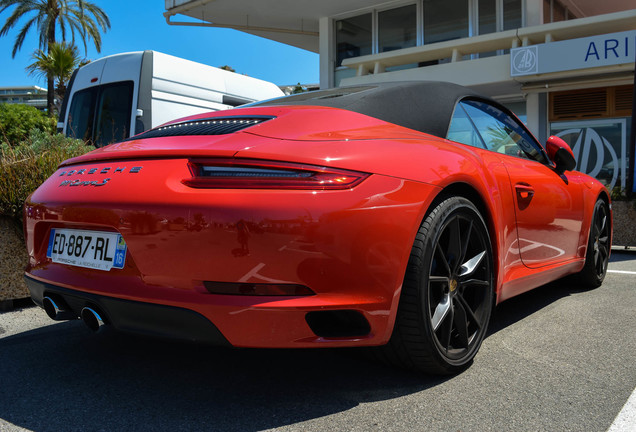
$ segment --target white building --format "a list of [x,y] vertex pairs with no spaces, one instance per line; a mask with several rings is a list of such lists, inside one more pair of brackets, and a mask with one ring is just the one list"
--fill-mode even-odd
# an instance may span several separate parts
[[[633,0],[409,0],[383,1],[360,0],[165,0],[167,22],[173,25],[190,25],[231,28],[320,53],[320,88],[405,80],[443,80],[469,86],[510,106],[543,142],[551,134],[559,134],[573,147],[580,169],[604,181],[610,189],[616,187],[636,189],[634,183],[634,143],[628,144],[630,138],[636,43],[636,6]],[[181,20],[179,14],[198,20]]]
[[20,86],[18,87],[0,87],[0,103],[17,104],[23,104],[33,106],[42,111],[46,109],[47,101],[47,90],[37,86]]

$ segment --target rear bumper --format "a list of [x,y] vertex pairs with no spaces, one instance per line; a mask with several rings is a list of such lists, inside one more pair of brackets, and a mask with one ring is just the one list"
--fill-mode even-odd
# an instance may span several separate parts
[[[286,297],[192,294],[170,304],[160,303],[167,300],[160,298],[146,298],[140,299],[120,298],[41,280],[27,273],[25,279],[33,301],[42,308],[45,296],[52,298],[56,304],[78,316],[84,307],[89,307],[97,311],[107,325],[121,331],[221,345],[250,348],[292,348],[368,346],[386,344],[389,314],[377,312],[386,307],[384,300],[372,301],[348,295]],[[139,287],[129,286],[131,290],[138,291]]]
[[231,345],[211,321],[200,314],[191,310],[175,307],[122,299],[72,290],[47,283],[25,276],[25,280],[33,301],[41,307],[45,295],[54,297],[64,303],[78,318],[82,309],[87,306],[97,308],[103,315],[105,323],[119,330],[145,334],[155,336],[174,338],[225,346]]

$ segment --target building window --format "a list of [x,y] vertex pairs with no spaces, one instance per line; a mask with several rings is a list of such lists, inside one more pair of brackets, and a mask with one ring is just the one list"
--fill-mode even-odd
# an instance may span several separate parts
[[618,187],[621,191],[626,189],[627,169],[629,162],[629,154],[627,148],[627,142],[629,138],[629,118],[611,118],[610,119],[561,122],[555,122],[550,124],[550,134],[555,135],[565,140],[571,147],[577,162],[576,169],[597,179],[601,182],[611,191]]
[[432,1],[423,1],[423,10],[424,44],[427,44],[468,37],[469,35],[469,11],[468,0],[434,0]]
[[357,16],[342,20],[336,21],[336,57],[337,55],[336,67],[341,66],[343,60],[347,58],[362,56],[372,53],[372,13]]
[[522,27],[522,0],[503,0],[503,31],[508,30],[520,28]]
[[378,12],[378,52],[385,52],[415,46],[417,43],[417,27],[416,4],[396,8]]
[[565,6],[558,0],[543,0],[543,22],[546,23],[558,22],[578,18],[575,14]]
[[497,31],[497,0],[480,0],[478,6],[478,28],[477,30],[480,35],[486,34],[493,33]]
[[370,54],[372,53],[373,41],[372,25],[373,17],[372,13],[369,13],[337,21],[335,34],[336,42],[336,68],[334,76],[335,85],[339,86],[342,79],[355,76],[357,71],[341,66],[344,59],[354,57]]
[[627,170],[630,154],[627,144],[631,131],[630,123],[633,89],[632,85],[625,86],[596,88],[550,93],[549,106],[550,133],[564,139],[571,147],[577,161],[577,169],[598,179],[611,190],[617,187],[622,190],[626,188]]

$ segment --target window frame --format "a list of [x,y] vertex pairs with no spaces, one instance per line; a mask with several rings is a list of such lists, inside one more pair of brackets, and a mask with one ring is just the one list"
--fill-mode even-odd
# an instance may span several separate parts
[[373,12],[372,27],[372,53],[380,53],[380,13],[395,9],[397,9],[408,6],[415,5],[416,21],[415,26],[416,40],[415,47],[423,44],[423,32],[422,1],[408,1],[400,4],[393,4],[389,7],[385,7],[375,8]]
[[[514,113],[502,105],[491,101],[476,97],[471,96],[462,99],[458,101],[449,122],[449,129],[445,137],[451,141],[511,157],[518,157],[498,152],[486,146],[486,141],[469,112],[464,107],[464,103],[491,117],[498,122],[505,125],[506,123],[480,107],[475,105],[470,105],[470,102],[489,106],[500,112],[500,114],[505,115],[522,134],[517,133],[521,138],[528,142],[537,152],[537,157],[529,154],[515,142],[515,143],[527,156],[526,160],[530,160],[548,166],[553,165],[546,153],[545,149]],[[481,141],[482,147],[478,147],[452,140],[448,136],[456,111],[461,108],[469,121],[474,133],[476,133]]]

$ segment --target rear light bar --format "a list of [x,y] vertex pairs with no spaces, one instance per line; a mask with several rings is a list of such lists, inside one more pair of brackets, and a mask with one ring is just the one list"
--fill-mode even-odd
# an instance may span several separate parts
[[367,178],[369,174],[346,170],[300,164],[270,161],[250,160],[210,159],[212,160],[193,160],[189,162],[192,178],[182,180],[185,185],[194,188],[252,189],[340,190],[353,188]]

